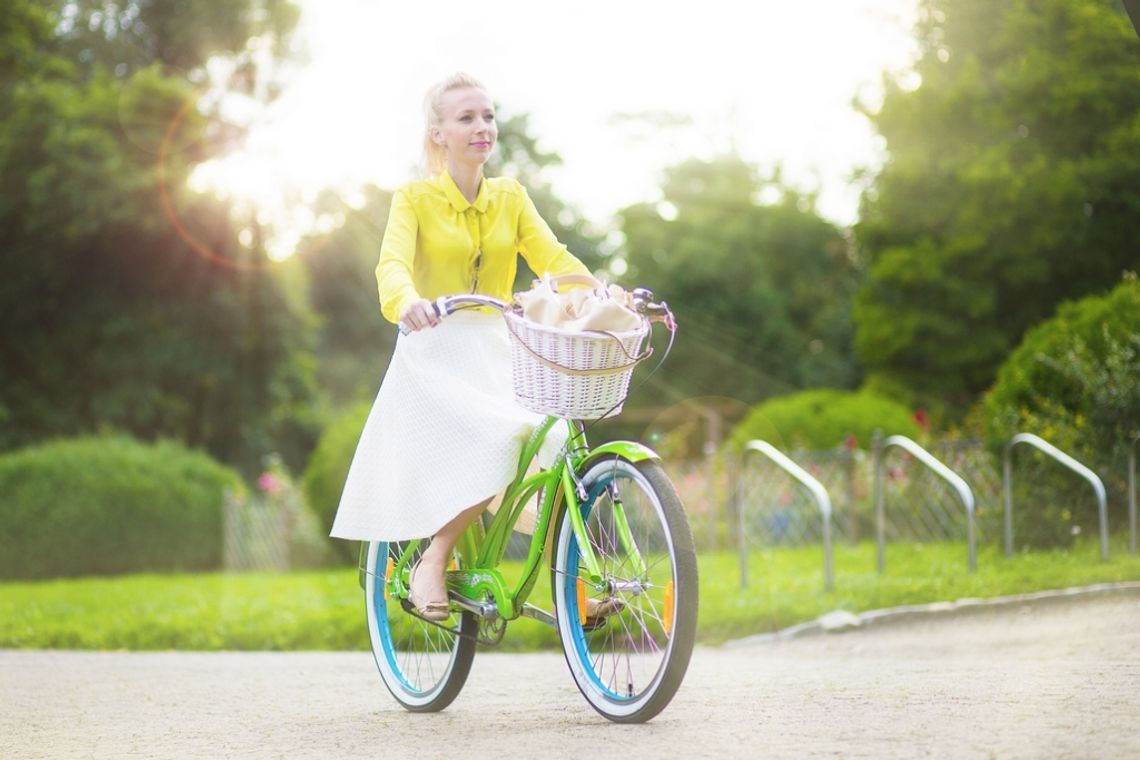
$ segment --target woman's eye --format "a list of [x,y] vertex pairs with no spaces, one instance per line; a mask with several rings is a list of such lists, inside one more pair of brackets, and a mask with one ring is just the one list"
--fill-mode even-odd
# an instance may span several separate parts
[[460,121],[465,122],[471,121],[472,117],[469,115],[465,115],[460,117]]

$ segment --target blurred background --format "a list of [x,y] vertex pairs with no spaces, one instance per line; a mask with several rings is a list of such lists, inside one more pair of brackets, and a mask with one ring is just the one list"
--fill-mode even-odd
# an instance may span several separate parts
[[[675,308],[681,328],[668,363],[638,386],[622,417],[595,426],[592,436],[643,439],[665,455],[705,550],[736,546],[749,501],[790,504],[790,485],[742,487],[739,453],[747,440],[765,439],[834,479],[837,523],[853,543],[871,532],[870,460],[876,430],[970,458],[984,540],[999,541],[1001,450],[1016,432],[1034,432],[1095,468],[1107,484],[1113,535],[1127,530],[1128,466],[1140,424],[1140,46],[1123,4],[1110,0],[890,0],[789,4],[578,3],[572,7],[255,0],[5,0],[0,25],[0,576],[13,579],[151,571],[305,567],[353,560],[355,547],[326,539],[354,445],[394,344],[395,330],[379,316],[373,272],[393,190],[417,175],[423,91],[458,68],[484,79],[499,108],[500,142],[488,173],[518,177],[562,241],[602,277],[652,288]],[[1025,452],[1017,501],[1039,505],[1017,532],[1026,544],[1063,547],[1097,531],[1097,506],[1068,475]],[[934,486],[911,485],[909,459],[889,469],[898,502],[927,499]],[[772,508],[757,507],[763,541],[774,541]]]

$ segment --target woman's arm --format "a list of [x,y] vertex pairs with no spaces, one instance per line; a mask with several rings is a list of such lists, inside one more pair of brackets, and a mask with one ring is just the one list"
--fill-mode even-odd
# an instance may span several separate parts
[[398,323],[406,308],[421,299],[415,287],[412,275],[416,249],[418,222],[415,211],[405,191],[400,190],[394,195],[377,265],[375,270],[382,315],[391,322]]
[[589,269],[558,240],[548,225],[541,217],[525,189],[519,184],[523,205],[518,226],[518,243],[520,251],[532,271],[540,277],[546,274],[557,276],[568,274],[590,274]]

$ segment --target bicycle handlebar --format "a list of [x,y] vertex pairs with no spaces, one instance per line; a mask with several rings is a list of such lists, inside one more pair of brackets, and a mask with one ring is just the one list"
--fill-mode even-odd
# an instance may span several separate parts
[[[494,297],[471,293],[442,296],[431,302],[437,317],[444,318],[456,311],[456,307],[469,305],[491,307],[503,312],[511,305]],[[651,322],[660,321],[671,331],[676,330],[676,321],[666,302],[653,302],[654,294],[650,289],[638,287],[631,291],[635,310]],[[412,331],[401,321],[397,328],[402,335],[407,335]]]

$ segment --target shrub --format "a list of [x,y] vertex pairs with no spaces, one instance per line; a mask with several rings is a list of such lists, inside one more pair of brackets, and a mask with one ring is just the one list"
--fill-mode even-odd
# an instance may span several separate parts
[[[303,475],[303,492],[308,505],[317,516],[326,535],[331,529],[350,465],[363,427],[371,408],[371,402],[362,402],[348,409],[330,424],[322,435]],[[339,554],[346,559],[355,560],[357,549],[355,542],[336,541]]]
[[126,437],[87,437],[46,443],[0,456],[0,491],[3,500],[0,515],[0,578],[30,578],[153,571],[214,570],[221,566],[223,534],[223,506],[225,489],[242,489],[239,475],[203,454],[166,441],[151,446]]
[[[1064,304],[1054,317],[1032,329],[999,370],[996,383],[984,399],[981,410],[991,446],[999,450],[1018,432],[1033,432],[1095,469],[1112,492],[1121,495],[1129,442],[1140,430],[1140,281],[1131,273],[1110,293]],[[1076,532],[1097,529],[1096,505],[1084,483],[1073,485],[1075,477],[1057,465],[1047,469],[1038,464],[1036,492],[1014,502],[1037,503],[1017,526],[1017,541],[1037,545],[1065,545]],[[1115,519],[1119,510],[1109,510]]]
[[920,431],[907,407],[870,391],[855,392],[829,389],[815,389],[769,399],[753,408],[733,432],[731,443],[739,449],[750,439],[763,439],[783,449],[829,449],[843,444],[849,435],[853,435],[861,447],[868,448],[874,431],[879,428],[885,434],[899,434],[915,437]]

